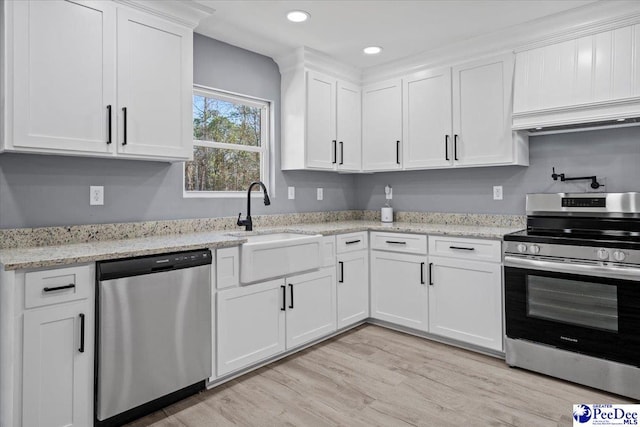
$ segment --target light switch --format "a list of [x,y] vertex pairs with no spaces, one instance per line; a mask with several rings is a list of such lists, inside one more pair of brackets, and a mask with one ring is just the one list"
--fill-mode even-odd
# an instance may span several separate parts
[[289,186],[288,189],[288,199],[292,200],[295,199],[295,187],[291,186]]
[[317,188],[317,200],[323,200],[323,188]]

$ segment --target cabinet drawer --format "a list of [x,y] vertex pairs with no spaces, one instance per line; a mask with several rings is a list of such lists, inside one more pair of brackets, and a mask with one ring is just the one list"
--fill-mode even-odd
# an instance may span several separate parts
[[429,255],[434,255],[472,260],[479,260],[495,262],[501,262],[501,241],[494,240],[474,239],[460,238],[441,236],[429,236]]
[[37,271],[25,272],[25,309],[85,299],[88,298],[91,288],[94,284],[91,267],[88,265]]
[[336,245],[338,254],[360,250],[368,248],[368,239],[367,232],[358,232],[354,233],[343,234],[336,236],[337,243]]
[[372,249],[406,253],[425,254],[427,253],[427,235],[403,234],[399,233],[371,232],[371,243]]

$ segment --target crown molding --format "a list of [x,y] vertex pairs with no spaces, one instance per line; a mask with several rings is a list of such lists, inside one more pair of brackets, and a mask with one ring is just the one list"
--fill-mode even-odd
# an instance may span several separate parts
[[216,10],[192,0],[165,0],[161,1],[153,0],[113,0],[114,2],[134,8],[193,29],[199,24],[201,20],[213,14]]
[[564,41],[621,27],[640,23],[640,0],[611,0],[609,1],[600,1],[555,15],[538,19],[527,23],[482,36],[462,41],[390,63],[368,68],[362,71],[362,84],[398,77],[405,74],[439,66],[459,64],[473,58],[511,52],[517,52]]
[[294,49],[294,51],[273,58],[279,67],[281,74],[286,74],[304,67],[310,69],[332,75],[338,78],[358,84],[360,84],[362,76],[362,71],[356,67],[350,66],[339,61],[328,55],[305,46]]

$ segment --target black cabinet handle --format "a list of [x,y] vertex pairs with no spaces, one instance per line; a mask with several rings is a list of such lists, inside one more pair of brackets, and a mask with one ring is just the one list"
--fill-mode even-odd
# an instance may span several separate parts
[[433,263],[429,263],[429,269],[428,273],[429,277],[429,285],[432,286],[433,286],[433,276],[432,271]]
[[420,282],[421,284],[425,284],[424,275],[424,268],[425,264],[426,263],[422,262],[420,264]]
[[294,295],[293,284],[289,284],[290,290],[290,303],[289,308],[292,309],[294,308]]
[[339,164],[342,165],[343,165],[344,155],[344,149],[343,151],[344,145],[342,141],[339,142],[340,146],[340,160]]
[[408,243],[404,241],[393,241],[387,240],[386,243],[388,244],[392,244],[405,245]]
[[337,162],[337,142],[336,140],[332,140],[332,164],[336,164]]
[[400,142],[398,139],[396,142],[396,163],[399,164],[400,164]]
[[448,151],[449,141],[449,135],[445,135],[445,160],[448,161],[450,160]]
[[286,286],[282,285],[281,284],[282,296],[282,302],[281,311],[285,311],[286,309]]
[[458,145],[458,135],[456,134],[454,134],[454,160],[458,161],[458,153],[457,149]]
[[357,240],[347,241],[344,243],[348,245],[358,243],[362,241],[359,239]]
[[339,262],[340,274],[340,278],[338,282],[340,283],[344,283],[344,262],[340,261]]
[[75,284],[67,284],[69,285],[65,285],[56,287],[45,287],[43,288],[43,292],[51,292],[68,289],[75,288]]
[[107,144],[111,144],[112,142],[112,107],[111,105],[107,105],[108,117],[108,135]]
[[457,250],[473,251],[476,249],[473,247],[467,247],[453,246],[449,246],[450,249]]
[[122,108],[123,114],[123,139],[122,146],[127,145],[127,108],[125,107]]
[[77,350],[81,353],[84,353],[85,349],[85,314],[81,313],[79,314],[80,322],[80,348]]

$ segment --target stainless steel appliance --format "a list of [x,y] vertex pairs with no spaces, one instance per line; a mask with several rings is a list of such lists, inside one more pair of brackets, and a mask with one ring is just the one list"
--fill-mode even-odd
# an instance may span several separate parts
[[207,378],[211,376],[211,253],[208,249],[194,251],[101,262],[97,263],[97,307],[98,311],[96,365],[96,424],[101,426],[122,424],[203,389]]
[[634,398],[640,397],[640,193],[597,193],[561,194],[529,194],[526,201],[527,230],[505,236],[504,262],[506,332],[506,360],[509,365],[521,367]]

